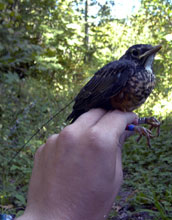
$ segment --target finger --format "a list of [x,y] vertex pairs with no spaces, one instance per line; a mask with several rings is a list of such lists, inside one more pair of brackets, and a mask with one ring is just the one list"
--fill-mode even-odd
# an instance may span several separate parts
[[100,120],[101,117],[106,114],[106,111],[102,109],[98,108],[100,109],[92,109],[89,111],[81,115],[81,116],[71,125],[77,128],[78,126],[78,128],[84,130],[82,129],[87,129],[91,127],[96,124],[98,120]]
[[124,131],[127,125],[128,124],[132,123],[137,118],[136,114],[127,112],[123,112],[116,110],[114,111],[108,112],[102,117],[101,117],[99,121],[97,121],[96,125],[93,127],[98,129],[100,133],[104,133],[106,135],[114,137],[114,135],[118,135],[120,137]]
[[138,125],[139,119],[137,115],[136,116],[136,117],[132,123],[136,125]]
[[131,136],[135,135],[137,133],[134,131],[124,131],[123,135],[122,133],[122,137],[123,143],[125,141]]
[[129,137],[134,135],[136,133],[133,131],[124,131],[124,132],[121,136],[119,142],[121,148],[123,144]]

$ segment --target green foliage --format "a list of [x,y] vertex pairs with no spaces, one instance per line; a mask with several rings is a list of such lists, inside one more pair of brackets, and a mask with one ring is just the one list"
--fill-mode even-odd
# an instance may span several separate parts
[[21,78],[29,74],[28,68],[34,65],[34,59],[35,55],[40,53],[41,48],[37,45],[37,41],[35,41],[31,35],[29,37],[29,25],[24,26],[26,23],[25,18],[28,16],[23,16],[24,14],[27,15],[28,11],[26,13],[26,4],[22,1],[18,1],[8,0],[10,1],[1,0],[0,3],[1,7],[0,8],[0,43],[0,70],[2,81],[3,77],[8,79],[13,74],[17,74]]
[[[171,176],[172,168],[170,164],[172,163],[172,157],[171,146],[172,142],[170,138],[171,132],[172,117],[171,116],[164,120],[161,126],[161,131],[160,136],[155,138],[151,140],[151,149],[145,145],[145,138],[140,143],[136,143],[136,136],[131,137],[125,144],[123,151],[123,162],[124,178],[123,191],[129,192],[125,200],[127,204],[123,203],[124,208],[126,206],[128,211],[127,215],[131,219],[135,219],[136,214],[143,213],[149,215],[144,219],[152,219],[167,220],[172,218],[172,206],[171,208],[172,200],[172,189]],[[116,215],[116,211],[112,211],[111,216]],[[120,199],[124,200],[123,198]]]
[[42,32],[42,46],[45,52],[36,58],[37,67],[40,77],[46,79],[46,81],[56,88],[57,91],[62,89],[66,91],[68,90],[69,84],[72,86],[73,81],[79,77],[83,77],[82,68],[83,70],[83,56],[84,58],[83,42],[84,36],[82,30],[82,21],[79,21],[79,16],[75,15],[73,10],[71,6],[72,1],[58,1],[57,9],[51,12],[51,17],[46,20],[41,26]]
[[158,86],[160,91],[162,87],[168,88],[163,91],[164,95],[167,95],[168,93],[172,88],[169,88],[169,85],[172,81],[171,73],[172,65],[172,37],[170,28],[171,26],[171,21],[172,5],[171,1],[167,0],[163,1],[158,0],[154,1],[146,0],[148,1],[143,1],[143,4],[142,13],[144,13],[144,16],[142,20],[143,24],[147,23],[150,31],[151,33],[151,37],[154,43],[159,44],[160,42],[163,46],[163,47],[161,51],[161,55],[158,60],[157,67],[159,71],[158,72],[157,76],[159,84]]
[[[13,162],[9,163],[11,159],[18,150],[35,131],[56,112],[66,104],[64,97],[57,95],[55,91],[48,87],[46,82],[39,80],[34,80],[33,78],[13,83],[9,86],[5,84],[1,86],[1,101],[0,105],[1,119],[0,125],[1,129],[1,135],[2,139],[0,139],[1,151],[0,158],[1,164],[0,169],[2,174],[0,180],[1,184],[0,189],[0,197],[2,200],[1,206],[5,207],[10,204],[13,207],[11,212],[15,213],[23,209],[25,204],[22,198],[26,198],[26,193],[32,168],[33,158],[36,148],[42,144],[50,134],[60,131],[65,125],[64,119],[67,113],[59,115],[59,118],[51,122],[48,126],[43,128],[39,134],[37,140],[33,139]],[[49,94],[44,88],[49,89]]]
[[[43,143],[49,135],[60,131],[66,125],[65,119],[69,112],[69,108],[46,126],[40,132],[11,163],[9,168],[9,162],[17,151],[37,129],[73,98],[79,89],[98,68],[111,61],[120,57],[129,46],[138,43],[162,44],[163,48],[156,58],[154,67],[157,78],[156,88],[146,103],[136,112],[144,116],[153,114],[167,121],[163,124],[160,138],[152,140],[152,149],[146,149],[144,140],[139,144],[135,145],[135,139],[131,139],[126,145],[123,156],[124,168],[126,175],[125,184],[126,188],[131,187],[137,191],[130,201],[136,212],[143,209],[157,219],[166,219],[171,218],[172,188],[170,180],[171,170],[170,164],[172,156],[170,152],[171,140],[170,120],[172,96],[172,45],[171,22],[172,5],[171,1],[149,0],[142,0],[142,5],[138,13],[127,19],[120,20],[112,18],[111,11],[114,5],[112,0],[103,5],[94,0],[90,1],[86,15],[85,6],[86,1],[61,0],[57,1],[53,0],[17,0],[0,0],[0,121],[0,132],[1,136],[0,143],[0,170],[1,174],[0,181],[0,212],[20,214],[26,205],[26,194],[33,163],[33,156],[37,148]],[[90,13],[95,4],[100,9],[93,17]]]
[[145,211],[147,212],[156,219],[169,219],[172,217],[171,198],[172,189],[171,176],[172,168],[170,165],[172,162],[171,144],[172,144],[170,137],[171,135],[171,128],[172,118],[170,117],[165,120],[161,127],[161,133],[159,138],[155,138],[151,141],[152,145],[151,149],[145,147],[144,140],[140,143],[136,145],[135,137],[131,139],[126,143],[123,156],[124,172],[127,178],[125,180],[124,184],[126,188],[131,187],[136,190],[132,197],[130,197],[130,201],[136,212],[141,211]]

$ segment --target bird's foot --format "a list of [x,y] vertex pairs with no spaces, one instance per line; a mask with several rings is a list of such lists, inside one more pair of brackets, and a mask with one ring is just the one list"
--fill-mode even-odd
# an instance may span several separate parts
[[150,125],[149,131],[150,130],[154,129],[152,128],[157,128],[157,136],[161,135],[160,134],[160,127],[161,123],[154,117],[150,117],[144,118],[146,117],[142,118],[139,118],[138,123],[139,124],[146,124]]
[[151,147],[150,140],[150,139],[154,137],[149,129],[146,128],[138,125],[129,124],[131,125],[127,125],[126,130],[133,131],[137,132],[139,135],[139,136],[136,141],[139,142],[143,135],[144,136],[145,136],[147,140],[147,144],[150,148]]
[[147,140],[147,144],[151,149],[150,139],[154,137],[149,129],[148,129],[144,127],[139,126],[135,126],[134,129],[134,131],[138,133],[139,135],[139,136],[136,141],[139,142],[143,135],[144,136],[145,136]]
[[[143,135],[144,136],[145,136],[147,140],[147,144],[150,148],[151,147],[150,140],[150,139],[155,137],[158,136],[159,136],[160,132],[160,125],[161,123],[154,117],[147,117],[149,118],[143,117],[145,118],[139,118],[138,123],[138,125],[131,125],[133,124],[129,125],[128,125],[126,129],[130,131],[134,131],[138,133],[139,135],[138,139],[137,137],[137,142],[139,142]],[[152,134],[151,130],[154,128],[157,128],[157,134],[156,136],[152,135]],[[150,128],[148,129],[144,127],[140,126],[139,125],[141,124],[146,124],[150,125]]]

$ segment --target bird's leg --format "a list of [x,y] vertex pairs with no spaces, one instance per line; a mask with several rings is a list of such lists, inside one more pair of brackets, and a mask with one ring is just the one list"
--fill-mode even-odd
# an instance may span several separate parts
[[145,136],[147,140],[147,144],[151,149],[150,138],[153,138],[153,136],[150,130],[144,127],[137,125],[129,124],[131,125],[127,125],[126,130],[133,131],[137,132],[139,135],[139,136],[136,141],[139,142],[139,140],[143,137],[141,136]]
[[[151,132],[152,128],[157,128],[157,136],[159,136],[160,130],[160,123],[155,117],[151,117],[147,118],[143,117],[145,118],[139,118],[138,121],[138,125],[128,125],[126,129],[128,130],[137,132],[139,135],[138,139],[137,137],[137,142],[139,142],[139,140],[143,137],[141,136],[145,136],[146,137],[148,146],[151,147],[150,140],[152,138],[156,136],[153,136]],[[151,125],[149,129],[145,128],[146,127],[139,126],[142,124],[146,124]]]
[[139,136],[136,140],[138,143],[142,137],[143,136],[145,136],[147,140],[147,144],[151,149],[150,138],[153,138],[154,137],[149,129],[146,128],[141,126],[135,126],[134,131],[135,131],[140,134],[139,135]]
[[144,118],[139,118],[138,123],[139,124],[146,124],[150,125],[150,128],[148,129],[152,130],[152,128],[157,128],[157,136],[159,136],[160,132],[160,127],[161,123],[154,117],[142,117]]

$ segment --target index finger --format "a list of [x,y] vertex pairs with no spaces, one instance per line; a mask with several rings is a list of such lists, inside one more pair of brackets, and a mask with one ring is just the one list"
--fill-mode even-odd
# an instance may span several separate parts
[[93,126],[98,122],[96,121],[99,121],[101,117],[106,114],[106,111],[102,109],[98,108],[94,109],[92,109],[85,113],[80,116],[72,125],[73,127],[78,128],[83,130],[84,128],[85,130]]
[[94,130],[95,128],[98,132],[99,130],[100,135],[106,136],[106,137],[115,139],[113,138],[116,136],[120,137],[125,130],[126,126],[136,120],[137,116],[135,113],[129,112],[123,112],[116,110],[114,111],[108,112],[102,117],[100,119],[94,126]]

